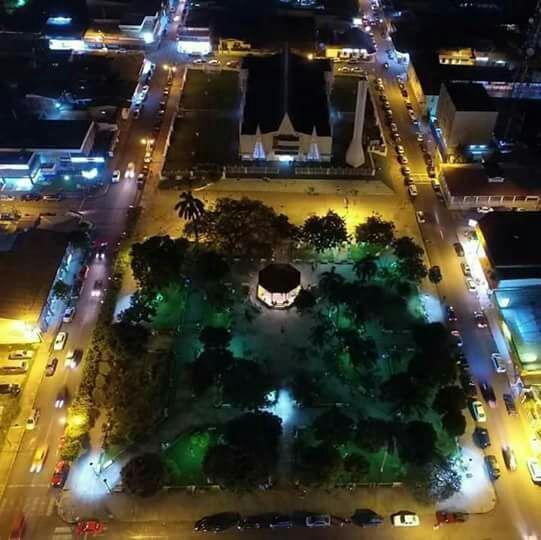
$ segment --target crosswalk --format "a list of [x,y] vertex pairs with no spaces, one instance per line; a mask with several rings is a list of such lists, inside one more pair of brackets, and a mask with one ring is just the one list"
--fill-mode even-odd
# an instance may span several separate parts
[[67,526],[59,526],[54,529],[53,535],[51,536],[51,540],[71,540],[74,536],[73,531],[73,527]]
[[11,513],[17,510],[21,511],[25,514],[39,516],[51,516],[55,513],[56,499],[54,495],[41,494],[43,495],[27,496],[23,498],[19,497],[3,497],[0,501],[0,515],[7,513]]

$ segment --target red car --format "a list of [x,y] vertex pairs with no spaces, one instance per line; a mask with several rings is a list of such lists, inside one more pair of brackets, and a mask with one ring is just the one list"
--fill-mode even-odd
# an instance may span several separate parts
[[469,515],[463,512],[456,512],[436,511],[436,518],[437,524],[444,523],[460,523],[464,522],[468,519]]
[[66,461],[59,461],[56,465],[52,476],[51,483],[52,487],[62,488],[66,482],[70,469],[70,464]]
[[76,529],[76,533],[80,535],[86,534],[87,535],[97,535],[104,531],[104,526],[100,521],[94,520],[86,520],[82,521],[78,521]]

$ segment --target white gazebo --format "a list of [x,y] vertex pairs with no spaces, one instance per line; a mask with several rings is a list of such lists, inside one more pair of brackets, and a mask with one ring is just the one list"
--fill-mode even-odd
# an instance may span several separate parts
[[269,308],[278,309],[284,309],[290,307],[293,303],[299,292],[301,287],[300,280],[300,272],[290,264],[272,263],[259,272],[257,292],[257,298]]

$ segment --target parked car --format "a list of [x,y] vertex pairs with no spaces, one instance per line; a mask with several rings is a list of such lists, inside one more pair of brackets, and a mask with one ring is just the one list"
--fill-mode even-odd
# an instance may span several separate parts
[[31,201],[38,201],[42,199],[42,195],[38,193],[31,192],[29,193],[24,194],[21,196],[21,200],[26,202]]
[[485,328],[488,326],[488,322],[484,312],[480,311],[474,311],[474,319],[478,328]]
[[484,459],[488,474],[491,480],[496,480],[501,476],[501,472],[496,457],[493,455],[487,455]]
[[396,513],[391,516],[391,522],[393,526],[398,527],[414,527],[420,525],[420,521],[419,517],[416,513],[409,511],[401,511]]
[[479,383],[480,390],[483,397],[487,404],[492,408],[496,408],[496,398],[494,390],[492,386],[486,381],[483,381]]
[[33,409],[32,409],[30,414],[27,419],[25,424],[26,430],[33,430],[38,422],[40,415],[40,410],[39,408],[35,408]]
[[268,514],[261,514],[244,517],[241,521],[236,527],[240,530],[256,529],[263,528],[269,528],[270,524],[273,514],[266,513]]
[[465,253],[462,244],[459,242],[457,242],[453,244],[453,248],[454,248],[457,255],[457,256],[462,257],[464,257]]
[[420,211],[416,211],[416,217],[419,224],[424,224],[426,223],[426,219],[425,215],[423,211],[419,210]]
[[478,422],[482,423],[486,422],[487,419],[486,414],[484,408],[482,404],[479,400],[473,400],[471,403],[471,412],[474,419]]
[[468,397],[475,397],[477,394],[477,388],[474,381],[470,375],[466,373],[462,373],[459,380],[464,391]]
[[541,465],[536,458],[529,458],[527,461],[527,465],[530,476],[533,482],[538,485],[541,485]]
[[473,436],[474,442],[481,448],[488,448],[491,444],[489,433],[487,429],[478,426],[474,429]]
[[35,451],[30,469],[30,472],[35,473],[39,473],[42,469],[48,453],[48,444],[44,443],[37,447]]
[[3,383],[1,384],[0,385],[0,395],[8,395],[15,396],[19,394],[21,390],[21,386],[19,384]]
[[75,315],[76,310],[75,306],[69,306],[65,309],[63,317],[63,323],[68,323],[72,322]]
[[477,289],[476,284],[474,280],[470,278],[466,278],[465,282],[467,289],[471,292],[473,292]]
[[380,515],[370,509],[356,509],[355,512],[351,518],[352,523],[358,526],[363,527],[375,527],[384,524],[384,518]]
[[408,186],[408,192],[411,197],[415,197],[418,195],[418,191],[416,185],[414,184],[412,184]]
[[120,182],[121,173],[120,170],[116,169],[113,173],[111,178],[111,182],[113,183],[117,183]]
[[511,394],[508,393],[504,393],[502,397],[507,411],[509,415],[513,416],[517,416],[517,411],[515,403],[513,398]]
[[35,350],[31,349],[17,349],[9,352],[8,357],[8,359],[13,360],[29,360],[33,358]]
[[482,214],[486,214],[494,211],[494,208],[485,206],[483,206],[477,208],[477,212]]
[[56,357],[51,357],[48,362],[46,366],[45,375],[51,377],[49,376],[53,376],[56,370],[58,363],[58,358]]
[[461,370],[463,370],[467,372],[470,368],[469,363],[464,353],[461,352],[456,355],[457,360],[457,364]]
[[512,471],[516,471],[517,467],[517,463],[515,454],[513,450],[509,445],[502,446],[502,455],[506,466],[508,470]]
[[51,487],[59,488],[63,487],[67,479],[70,469],[70,465],[68,461],[61,460],[56,464],[51,480]]
[[463,346],[463,340],[461,335],[459,331],[457,330],[452,330],[450,333],[455,339],[456,346],[461,347]]
[[331,516],[328,514],[313,514],[306,517],[305,522],[306,526],[310,528],[316,528],[331,527]]
[[54,342],[53,349],[53,350],[57,351],[61,351],[64,347],[68,336],[68,332],[62,331],[57,334],[57,335]]
[[81,536],[85,535],[89,536],[101,534],[104,530],[104,525],[100,521],[96,520],[84,520],[77,523],[76,529],[76,533]]
[[505,363],[502,357],[499,353],[492,353],[491,356],[491,360],[495,370],[499,373],[504,373],[506,372],[506,368]]
[[439,524],[443,523],[447,524],[456,523],[460,523],[464,522],[469,518],[469,514],[464,512],[456,512],[440,511],[436,511],[436,523]]
[[460,264],[463,274],[467,277],[471,277],[471,270],[470,266],[466,263],[464,263],[464,262]]
[[271,520],[270,525],[270,529],[281,528],[289,528],[293,527],[293,521],[290,515],[282,514],[274,514]]
[[194,526],[194,531],[199,532],[213,532],[215,533],[224,531],[233,527],[237,527],[241,521],[241,517],[238,513],[228,512],[227,512],[206,516],[196,522]]

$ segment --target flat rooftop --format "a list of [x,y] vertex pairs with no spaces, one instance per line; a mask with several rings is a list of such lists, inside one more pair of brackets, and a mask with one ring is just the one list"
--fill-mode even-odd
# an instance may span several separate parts
[[43,150],[66,149],[76,151],[80,149],[92,125],[92,121],[83,120],[73,121],[24,119],[26,120],[4,120],[0,132],[0,150],[7,150],[28,149]]
[[493,103],[487,92],[482,84],[470,82],[468,83],[446,82],[445,86],[455,106],[458,111],[496,111]]
[[[478,226],[482,234],[484,241],[483,247],[492,265],[498,273],[503,272],[497,277],[510,279],[514,278],[513,271],[518,271],[521,275],[515,277],[537,277],[541,277],[541,251],[539,247],[539,236],[541,229],[541,212],[493,212],[486,215],[479,221]],[[529,276],[523,276],[525,272]]]
[[0,274],[2,278],[0,282],[0,318],[20,320],[31,322],[37,321],[50,291],[59,266],[64,256],[68,243],[67,235],[42,229],[33,229],[17,234],[14,243],[7,242],[3,245],[11,247],[8,251],[0,252]]
[[448,190],[451,196],[461,197],[468,196],[512,196],[516,197],[541,196],[541,167],[525,166],[514,163],[499,164],[499,169],[496,174],[500,175],[504,182],[491,182],[486,169],[480,164],[460,164],[454,165],[446,164],[442,165],[442,170]]

